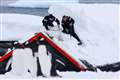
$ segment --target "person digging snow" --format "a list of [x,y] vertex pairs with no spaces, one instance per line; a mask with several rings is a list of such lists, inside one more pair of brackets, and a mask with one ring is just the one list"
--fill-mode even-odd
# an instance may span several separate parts
[[[60,32],[60,21],[54,16],[52,14],[50,14],[44,17],[44,19],[42,20],[43,25],[45,27],[46,31],[45,32],[49,36],[49,38],[53,39],[54,38],[53,35],[51,35],[52,32],[55,32],[56,34],[55,35],[57,35],[58,37],[57,38],[58,38],[58,40],[61,40],[61,38],[60,37],[62,36],[60,34],[61,32]],[[49,69],[47,73],[50,73],[50,76],[55,77],[57,76],[57,77],[62,77],[60,75],[58,75],[57,71],[56,71],[56,64],[55,63],[56,63],[56,57],[55,56],[53,53],[52,55],[49,55],[52,58],[48,60],[49,63],[51,62],[51,65],[49,64],[49,68],[50,70]],[[57,30],[52,30],[53,27],[57,27]],[[46,71],[46,69],[45,70],[42,70],[43,72],[44,76],[46,73],[44,73]],[[41,65],[41,69],[45,62],[43,62],[43,65]],[[47,53],[49,53],[50,54],[50,52],[47,50]],[[55,25],[54,22],[57,24],[57,26]],[[46,65],[48,65],[47,63]],[[47,68],[48,66],[46,66]],[[40,55],[43,56],[43,55]],[[45,66],[43,68],[45,67]],[[58,34],[57,33],[58,33]],[[58,35],[59,35],[59,36]],[[60,36],[60,37],[59,36]],[[58,37],[59,37],[59,38]],[[42,62],[41,63],[42,63]]]
[[56,17],[51,14],[48,14],[50,15],[45,16],[43,20],[42,19],[43,26],[47,29],[45,30],[50,30],[51,27],[54,27],[54,24],[52,23],[56,22],[59,28],[60,29],[59,25],[60,27],[60,22]]
[[55,32],[54,36],[55,35],[56,35],[58,40],[61,41],[63,41],[62,35],[61,35],[60,22],[56,17],[51,14],[50,14],[46,16],[45,16],[43,20],[42,19],[43,26],[44,26],[46,30],[46,34],[52,39],[53,39],[53,35],[50,35]]
[[69,16],[64,15],[62,18],[62,21],[61,21],[63,29],[62,32],[67,34],[71,34],[69,35],[72,36],[77,39],[78,43],[79,41],[78,45],[82,45],[82,42],[79,38],[75,32],[74,27],[74,23],[75,23],[74,19]]

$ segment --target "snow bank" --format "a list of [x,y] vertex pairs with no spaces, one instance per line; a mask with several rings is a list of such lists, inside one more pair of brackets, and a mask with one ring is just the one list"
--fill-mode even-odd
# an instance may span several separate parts
[[36,1],[32,0],[19,0],[14,3],[8,4],[8,6],[15,7],[24,7],[37,8],[35,7],[39,8],[43,7],[41,8],[47,8],[51,5],[56,4],[64,4],[73,3],[77,3],[80,1],[78,0],[38,0]]
[[0,14],[1,18],[1,23],[0,23],[2,27],[2,40],[9,40],[13,39],[11,40],[15,39],[19,39],[20,40],[25,38],[25,39],[30,36],[32,35],[30,34],[33,34],[42,30],[44,30],[41,28],[44,28],[39,26],[42,26],[42,19],[44,18],[37,16],[28,15],[14,14]]
[[[53,14],[61,20],[62,16],[64,15],[68,15],[74,18],[75,20],[75,29],[77,33],[82,40],[84,44],[84,47],[80,47],[80,51],[81,51],[88,56],[92,58],[88,61],[92,61],[91,62],[95,61],[95,64],[104,64],[119,61],[118,44],[118,10],[118,6],[120,5],[108,4],[86,4],[75,4],[71,5],[55,5],[50,7],[49,12]],[[81,55],[81,54],[82,53],[78,54]]]

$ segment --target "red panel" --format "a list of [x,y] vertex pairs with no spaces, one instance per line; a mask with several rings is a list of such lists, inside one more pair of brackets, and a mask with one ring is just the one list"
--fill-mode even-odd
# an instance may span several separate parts
[[3,56],[2,57],[1,59],[0,57],[0,62],[4,61],[5,60],[13,54],[13,50],[7,53]]

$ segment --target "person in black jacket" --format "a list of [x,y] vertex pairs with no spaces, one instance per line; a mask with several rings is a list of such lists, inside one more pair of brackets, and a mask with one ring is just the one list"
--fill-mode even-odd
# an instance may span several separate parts
[[46,30],[50,30],[49,27],[50,25],[50,27],[54,27],[53,21],[54,23],[54,20],[57,24],[59,28],[60,23],[58,19],[54,16],[52,14],[48,14],[50,15],[45,16],[43,20],[42,21],[44,27],[45,25]]
[[74,23],[75,23],[74,19],[69,16],[64,15],[62,18],[62,22],[60,23],[62,23],[63,31],[62,32],[67,34],[71,34],[69,35],[72,36],[77,39],[78,43],[79,41],[78,45],[82,45],[82,43],[78,36],[77,35],[74,30]]

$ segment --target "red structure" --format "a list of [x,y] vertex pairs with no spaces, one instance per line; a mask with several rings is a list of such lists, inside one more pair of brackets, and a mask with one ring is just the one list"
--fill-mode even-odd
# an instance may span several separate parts
[[[81,71],[85,71],[88,70],[84,67],[74,59],[68,54],[66,53],[68,52],[66,52],[57,45],[49,38],[41,32],[39,33],[38,33],[34,36],[23,43],[21,44],[23,48],[24,46],[23,45],[29,44],[37,40],[40,40],[42,38],[53,48],[58,52],[59,52],[59,54],[63,56],[69,61],[77,68]],[[11,51],[6,53],[5,55],[0,58],[0,62],[4,61],[5,60],[10,56],[13,54],[13,50],[11,50]]]

